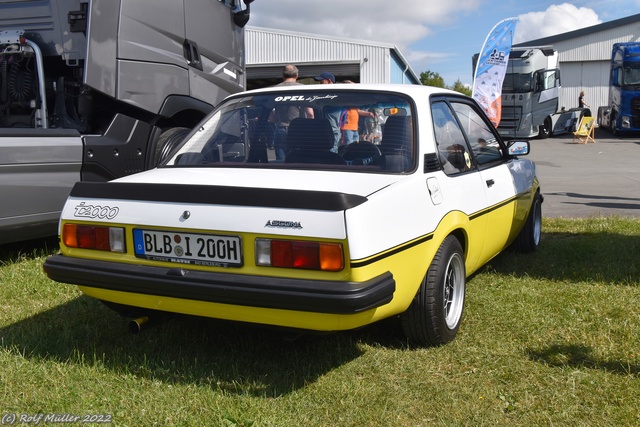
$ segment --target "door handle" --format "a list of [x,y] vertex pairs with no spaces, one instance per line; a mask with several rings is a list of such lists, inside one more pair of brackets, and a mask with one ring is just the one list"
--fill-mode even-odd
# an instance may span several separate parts
[[493,186],[495,183],[496,182],[492,179],[488,179],[487,181],[486,179],[486,184],[489,188]]
[[196,43],[185,38],[183,45],[183,55],[186,60],[188,65],[201,71],[203,70],[203,68],[199,52],[198,47]]

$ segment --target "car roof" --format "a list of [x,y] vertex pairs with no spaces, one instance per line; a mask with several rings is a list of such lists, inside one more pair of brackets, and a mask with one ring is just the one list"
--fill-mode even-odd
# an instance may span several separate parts
[[[426,97],[440,94],[465,96],[460,93],[447,89],[436,87],[420,85],[400,84],[351,84],[337,83],[335,84],[319,84],[305,85],[279,86],[273,86],[242,92],[241,94],[257,94],[269,92],[281,92],[314,91],[326,92],[347,91],[381,91],[401,93],[414,97]],[[234,97],[240,95],[235,93]]]

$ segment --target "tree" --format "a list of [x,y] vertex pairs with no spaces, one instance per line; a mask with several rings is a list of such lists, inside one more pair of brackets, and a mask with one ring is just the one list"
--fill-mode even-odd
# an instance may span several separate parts
[[429,70],[421,73],[420,76],[420,81],[422,85],[432,86],[436,87],[445,88],[444,79],[437,72],[433,72]]
[[463,84],[459,78],[452,87],[445,84],[444,80],[439,73],[428,70],[421,73],[420,76],[420,81],[422,85],[444,88],[450,89],[466,95],[471,97],[472,90]]
[[466,86],[458,79],[450,89],[464,94],[468,96],[472,96],[472,90],[468,87]]

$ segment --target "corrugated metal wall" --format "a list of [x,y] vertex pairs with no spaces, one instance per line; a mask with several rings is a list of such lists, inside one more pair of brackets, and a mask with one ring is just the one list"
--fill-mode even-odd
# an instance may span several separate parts
[[585,90],[585,100],[587,104],[591,106],[592,114],[597,114],[597,107],[605,105],[608,101],[608,87],[609,61],[569,62],[565,62],[560,64],[561,72],[561,81],[562,87],[560,92],[559,107],[572,108],[578,106],[578,98],[581,90]]
[[[291,63],[308,72],[317,70],[334,72],[339,82],[341,72],[352,72],[354,64],[359,66],[359,78],[361,83],[411,83],[410,79],[403,75],[397,76],[393,64],[398,69],[402,69],[401,73],[407,72],[406,67],[401,58],[392,58],[393,45],[376,44],[359,41],[352,41],[324,36],[253,27],[247,27],[245,32],[246,50],[247,78],[252,78],[252,72],[264,74],[269,72],[268,68],[273,68],[278,76],[283,65]],[[414,73],[410,70],[408,74]]]
[[292,63],[296,65],[304,64],[341,63],[355,63],[360,64],[360,81],[364,83],[379,82],[388,82],[390,77],[388,59],[388,47],[365,45],[357,43],[350,43],[335,39],[320,38],[300,33],[292,33],[255,28],[246,28],[245,37],[247,49],[246,61],[249,75],[252,67],[276,65],[279,71],[282,64]]
[[619,42],[640,41],[640,22],[637,22],[588,34],[578,37],[560,41],[554,44],[558,52],[561,74],[560,107],[570,108],[578,106],[578,97],[581,90],[585,90],[585,101],[591,106],[592,114],[597,114],[597,107],[607,105],[608,101],[609,67],[612,45]]

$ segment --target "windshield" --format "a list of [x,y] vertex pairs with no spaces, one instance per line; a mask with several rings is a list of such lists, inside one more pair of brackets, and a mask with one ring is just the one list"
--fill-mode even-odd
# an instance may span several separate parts
[[623,85],[640,85],[640,63],[628,63],[624,65],[623,74]]
[[506,74],[503,82],[502,91],[504,93],[524,93],[531,92],[533,89],[532,80],[533,82],[532,74],[523,74],[509,73]]
[[412,104],[403,96],[387,92],[355,91],[293,91],[265,93],[231,99],[215,110],[183,144],[164,166],[173,167],[233,167],[325,169],[360,171],[405,172],[413,169],[415,161]]

